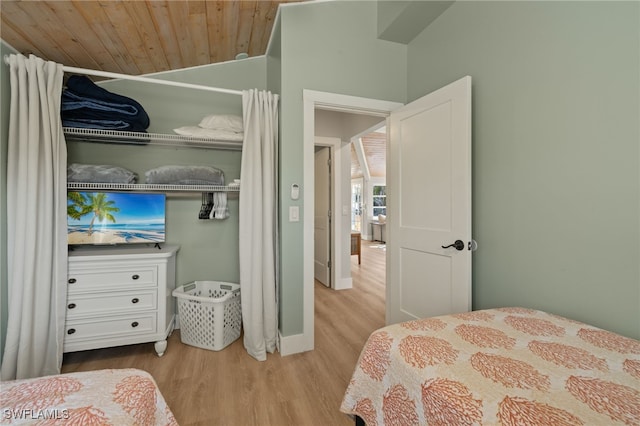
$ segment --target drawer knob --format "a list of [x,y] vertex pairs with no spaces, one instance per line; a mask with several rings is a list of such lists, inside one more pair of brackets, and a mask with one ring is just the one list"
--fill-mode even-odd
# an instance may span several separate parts
[[67,329],[67,334],[69,334],[70,335],[75,333],[77,331],[73,328],[72,328],[68,330]]
[[134,322],[130,325],[134,328],[136,327],[140,324],[138,322]]
[[69,284],[73,284],[76,283],[77,280],[74,278],[70,278],[68,281]]
[[73,309],[77,306],[76,305],[75,303],[71,303],[68,305],[68,309]]
[[138,298],[134,298],[130,301],[134,304],[135,304],[139,302],[139,299]]
[[137,280],[141,277],[137,274],[134,274],[132,277],[133,280]]

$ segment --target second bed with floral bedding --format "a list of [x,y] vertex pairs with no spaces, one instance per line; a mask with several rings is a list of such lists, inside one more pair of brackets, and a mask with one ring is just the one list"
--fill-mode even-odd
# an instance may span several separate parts
[[475,424],[498,425],[640,425],[640,342],[596,327],[540,311],[521,308],[501,308],[428,318],[387,326],[372,333],[364,347],[341,405],[342,412],[356,415],[368,425],[468,425]]

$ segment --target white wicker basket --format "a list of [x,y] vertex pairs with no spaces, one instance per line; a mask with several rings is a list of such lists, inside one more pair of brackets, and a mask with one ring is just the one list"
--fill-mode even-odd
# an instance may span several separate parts
[[242,324],[240,297],[240,288],[239,284],[214,281],[196,281],[176,288],[172,293],[177,299],[180,327],[181,341],[186,344],[216,351],[221,350],[239,338]]

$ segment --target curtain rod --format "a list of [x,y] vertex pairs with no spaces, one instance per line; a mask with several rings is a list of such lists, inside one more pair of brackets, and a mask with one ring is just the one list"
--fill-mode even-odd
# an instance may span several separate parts
[[[110,78],[121,79],[143,82],[185,88],[218,92],[222,93],[238,95],[242,95],[242,91],[200,85],[163,80],[117,73],[66,66],[63,65],[63,71],[65,72],[88,75]],[[9,65],[9,56],[5,54],[4,59],[5,64]]]

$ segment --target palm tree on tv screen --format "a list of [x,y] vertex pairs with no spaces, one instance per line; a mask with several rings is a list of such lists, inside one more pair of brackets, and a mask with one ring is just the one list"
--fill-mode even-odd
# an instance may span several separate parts
[[86,196],[79,192],[68,192],[68,198],[67,213],[68,217],[76,220],[80,220],[80,218],[90,212],[87,208],[87,204],[88,200]]
[[74,219],[78,219],[88,214],[93,213],[89,226],[88,235],[92,235],[93,231],[93,225],[96,219],[100,221],[108,220],[109,222],[116,223],[116,218],[110,213],[115,213],[121,210],[115,206],[115,201],[107,200],[107,193],[95,193],[83,194],[75,192],[68,192],[68,200],[72,202],[67,207],[68,216]]

